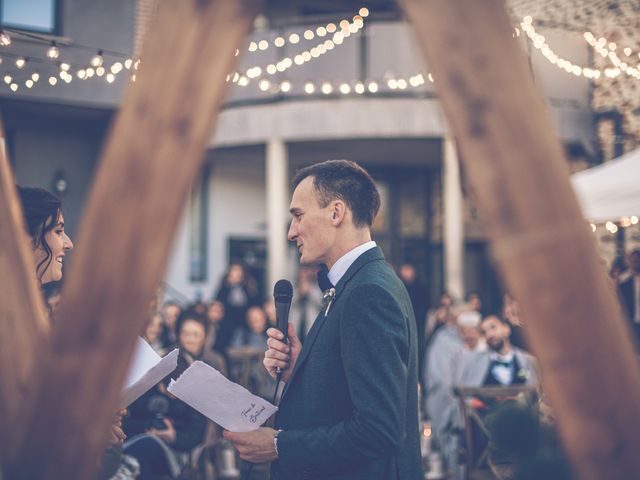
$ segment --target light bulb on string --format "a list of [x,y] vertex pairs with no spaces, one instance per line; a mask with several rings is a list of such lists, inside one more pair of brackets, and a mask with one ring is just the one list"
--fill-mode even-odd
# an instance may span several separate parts
[[60,53],[59,49],[55,41],[52,41],[51,44],[47,50],[46,53],[47,58],[52,59],[56,59],[59,57]]
[[98,50],[97,54],[91,59],[91,65],[96,68],[101,67],[104,61],[103,56],[103,52],[102,50]]
[[115,75],[112,73],[108,73],[106,77],[106,81],[109,83],[113,83],[115,80]]
[[304,87],[305,93],[309,94],[313,94],[315,91],[315,85],[311,82],[306,82]]
[[100,77],[104,75],[105,74],[105,70],[104,67],[101,66],[96,68],[96,75]]
[[13,83],[10,85],[10,89],[14,92],[18,91],[19,86],[17,85],[19,84]]
[[359,15],[364,18],[366,18],[369,14],[370,13],[368,9],[369,8],[363,7],[359,10]]
[[12,41],[11,38],[8,33],[7,34],[4,30],[0,30],[0,46],[4,46],[5,47],[11,45]]
[[59,64],[60,71],[61,70],[67,72],[70,70],[70,64],[63,62]]
[[24,57],[20,57],[16,59],[15,63],[17,68],[20,69],[24,68],[25,67],[27,63],[27,59]]
[[369,82],[368,87],[369,92],[374,93],[376,93],[378,90],[378,85],[376,82],[372,81],[373,82]]
[[358,81],[354,87],[354,91],[358,94],[363,94],[365,91],[365,87],[363,83]]
[[321,26],[316,29],[316,33],[319,37],[323,37],[326,36],[327,32],[326,28],[322,26]]
[[25,86],[30,89],[31,88],[32,88],[34,84],[33,80],[29,79],[28,78],[25,82]]
[[40,75],[37,71],[32,73],[31,78],[32,79],[34,83],[39,81],[40,77]]
[[283,37],[279,36],[274,41],[274,45],[278,48],[282,48],[285,44],[285,40]]
[[280,90],[284,93],[288,93],[291,90],[292,86],[290,81],[286,80],[282,82],[280,86]]
[[95,75],[95,71],[94,68],[90,67],[89,66],[86,70],[86,76],[87,78],[91,78]]
[[345,95],[349,94],[351,92],[351,88],[349,84],[345,83],[344,83],[340,85],[340,92]]
[[129,70],[132,66],[133,64],[133,60],[129,58],[127,58],[124,63],[124,67]]
[[321,90],[323,94],[328,95],[332,93],[333,91],[333,86],[328,82],[324,82],[321,87]]
[[82,80],[88,77],[85,70],[83,69],[81,69],[77,71],[77,77]]
[[122,71],[123,67],[122,63],[120,62],[115,62],[111,67],[110,69],[111,73],[115,75]]
[[306,40],[312,40],[314,37],[314,32],[311,30],[306,30],[303,35]]
[[266,92],[270,87],[271,86],[269,81],[267,79],[263,79],[259,81],[258,85],[260,90],[264,92]]
[[53,76],[51,76],[48,81],[51,86],[55,86],[57,83],[57,78]]
[[12,76],[7,74],[7,75],[4,76],[4,82],[8,85],[10,85],[11,84],[13,79]]

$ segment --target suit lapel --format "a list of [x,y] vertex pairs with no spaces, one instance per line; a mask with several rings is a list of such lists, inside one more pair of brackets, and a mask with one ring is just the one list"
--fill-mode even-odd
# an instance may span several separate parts
[[299,356],[289,379],[283,391],[282,398],[283,399],[296,374],[300,369],[302,365],[308,357],[318,335],[327,318],[335,313],[335,306],[346,285],[361,268],[368,263],[375,260],[384,260],[384,256],[378,246],[365,252],[359,257],[354,262],[345,273],[336,286],[336,293],[333,299],[329,314],[329,316],[325,316],[326,307],[322,309],[315,321],[306,338]]

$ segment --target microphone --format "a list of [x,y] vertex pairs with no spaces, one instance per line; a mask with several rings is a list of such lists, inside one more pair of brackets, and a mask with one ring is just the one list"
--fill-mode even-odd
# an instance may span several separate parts
[[[293,286],[288,280],[283,279],[275,283],[273,296],[274,295],[276,314],[276,326],[283,334],[285,343],[287,342],[288,330],[288,320],[293,294]],[[279,378],[282,373],[281,368],[277,368],[278,382],[279,384]]]

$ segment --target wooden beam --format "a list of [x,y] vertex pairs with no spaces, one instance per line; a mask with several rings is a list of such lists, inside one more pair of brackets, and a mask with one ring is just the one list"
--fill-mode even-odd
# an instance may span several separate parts
[[521,304],[529,323],[527,333],[542,370],[544,387],[550,398],[558,420],[561,435],[576,471],[582,479],[636,479],[640,470],[640,430],[634,420],[640,410],[640,373],[630,337],[612,287],[597,253],[594,239],[581,213],[568,179],[568,170],[561,146],[555,136],[540,93],[535,87],[502,0],[401,0],[431,70],[449,122],[460,145],[468,183],[475,193],[489,233],[496,262],[506,284]]
[[164,272],[167,257],[193,181],[196,177],[227,85],[226,80],[257,10],[257,2],[250,0],[165,0],[160,7],[143,48],[142,63],[135,83],[128,89],[107,143],[81,226],[46,364],[35,409],[30,421],[27,438],[7,478],[50,479],[89,479],[106,441],[136,336],[143,329],[150,300]]
[[28,410],[27,403],[33,400],[35,383],[34,376],[38,361],[38,355],[42,350],[42,342],[49,329],[41,293],[35,273],[35,265],[13,176],[8,160],[4,129],[0,120],[0,216],[3,220],[3,225],[0,229],[0,278],[4,279],[0,293],[0,431],[13,433],[0,438],[0,450],[3,462],[8,460],[15,452],[16,439],[18,443],[24,433],[24,413]]

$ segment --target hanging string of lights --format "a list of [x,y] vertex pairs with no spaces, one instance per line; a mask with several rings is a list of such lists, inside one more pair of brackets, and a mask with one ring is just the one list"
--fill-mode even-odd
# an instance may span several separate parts
[[[248,52],[266,51],[272,46],[279,48],[283,48],[286,44],[296,45],[303,40],[312,41],[316,36],[321,38],[337,32],[338,26],[342,29],[348,28],[352,29],[351,33],[357,33],[357,28],[354,32],[354,27],[350,27],[350,22],[344,19],[339,22],[330,22],[323,26],[319,26],[314,29],[307,29],[302,34],[292,33],[288,36],[278,36],[271,42],[265,39],[250,42],[247,48]],[[358,28],[362,28],[363,24],[363,19],[369,15],[369,11],[365,6],[359,9],[358,14],[353,17],[354,23],[360,24]]]
[[[114,83],[119,73],[129,71],[131,80],[135,81],[140,60],[131,59],[127,54],[76,44],[63,46],[48,38],[18,30],[0,30],[0,48],[12,45],[12,35],[24,37],[41,42],[46,46],[43,58],[32,56],[27,57],[3,51],[0,57],[0,64],[7,63],[3,57],[15,62],[15,70],[5,70],[3,77],[4,82],[12,92],[17,92],[23,84],[28,90],[37,85],[41,78],[48,77],[48,85],[53,86],[58,84],[69,83],[75,78],[82,80],[102,77],[108,83]],[[365,19],[369,14],[369,10],[363,6],[351,22],[345,19],[335,23],[331,22],[313,29],[308,29],[302,33],[291,33],[287,38],[280,36],[275,39],[272,44],[265,40],[249,43],[247,49],[250,53],[259,50],[264,51],[272,45],[279,49],[288,43],[293,45],[301,42],[301,37],[306,40],[333,35],[331,38],[296,56],[293,61],[287,57],[281,58],[277,63],[268,65],[264,70],[270,75],[285,71],[295,65],[301,65],[321,56],[343,42],[347,37],[363,28]],[[61,61],[63,50],[68,48],[88,50],[94,52],[87,62]],[[262,68],[255,66],[241,74],[237,73],[229,76],[228,80],[232,79],[241,86],[248,85],[250,79],[262,75]],[[115,57],[108,67],[106,64],[105,55]],[[29,66],[34,66],[32,70],[27,71]],[[49,70],[45,75],[44,70]]]
[[565,58],[560,57],[549,47],[544,36],[538,33],[533,25],[533,20],[531,16],[526,16],[520,24],[523,30],[531,40],[534,47],[551,63],[564,70],[577,76],[582,76],[589,79],[598,79],[603,75],[609,78],[614,78],[623,73],[636,79],[640,80],[640,63],[635,67],[630,64],[636,55],[640,58],[640,54],[635,54],[629,47],[622,49],[628,61],[622,61],[616,53],[617,46],[614,42],[609,42],[603,37],[597,39],[593,33],[589,31],[584,33],[584,38],[591,47],[604,58],[608,58],[614,68],[605,68],[603,69],[587,67],[576,64]]
[[[406,77],[389,74],[381,81],[369,79],[365,81],[359,80],[331,82],[327,80],[323,81],[307,81],[298,85],[294,85],[290,80],[285,80],[278,82],[271,81],[265,78],[260,79],[256,84],[259,90],[263,92],[272,94],[283,93],[290,93],[297,87],[307,95],[311,95],[319,93],[326,95],[337,94],[348,95],[355,94],[360,95],[366,92],[372,93],[377,93],[382,85],[386,85],[390,90],[397,91],[401,91],[422,86],[428,81],[434,84],[434,76],[430,73],[423,74],[419,73],[414,75]],[[247,83],[237,84],[240,86],[245,86],[250,85]]]
[[583,66],[574,63],[569,60],[558,55],[548,45],[544,36],[538,33],[533,25],[533,20],[531,16],[526,16],[520,24],[523,30],[532,41],[533,47],[537,49],[550,63],[555,65],[559,68],[563,69],[568,73],[574,74],[576,76],[582,76],[589,79],[598,79],[603,73],[601,70]]
[[[327,27],[318,27],[318,31],[322,33],[321,37],[333,32],[332,37],[317,44],[313,47],[296,54],[293,59],[289,56],[282,57],[277,62],[268,64],[266,67],[255,65],[247,69],[243,73],[235,72],[227,76],[227,81],[237,84],[241,87],[246,87],[254,79],[263,76],[263,72],[270,76],[285,72],[294,66],[301,66],[331,51],[337,46],[343,44],[344,40],[354,34],[358,33],[364,26],[364,17],[368,16],[368,9],[362,8],[357,16],[356,14],[351,21],[344,19],[340,22],[340,31],[336,31],[337,29],[336,25],[332,23],[328,24]],[[265,90],[269,89],[268,85],[269,81],[265,78],[261,78],[258,82],[260,88]],[[305,38],[313,39],[313,33],[310,29],[305,32]],[[292,34],[290,37],[298,34]],[[277,46],[281,43],[275,43]]]
[[[615,78],[623,72],[628,75],[640,80],[640,65],[636,68],[621,60],[616,53],[617,45],[613,42],[609,42],[603,37],[596,39],[592,32],[586,31],[584,37],[588,44],[592,46],[597,53],[606,58],[613,64],[614,68],[605,69],[605,74],[610,78]],[[633,60],[632,56],[635,56],[630,48],[625,48],[623,51],[628,58],[629,62]]]

